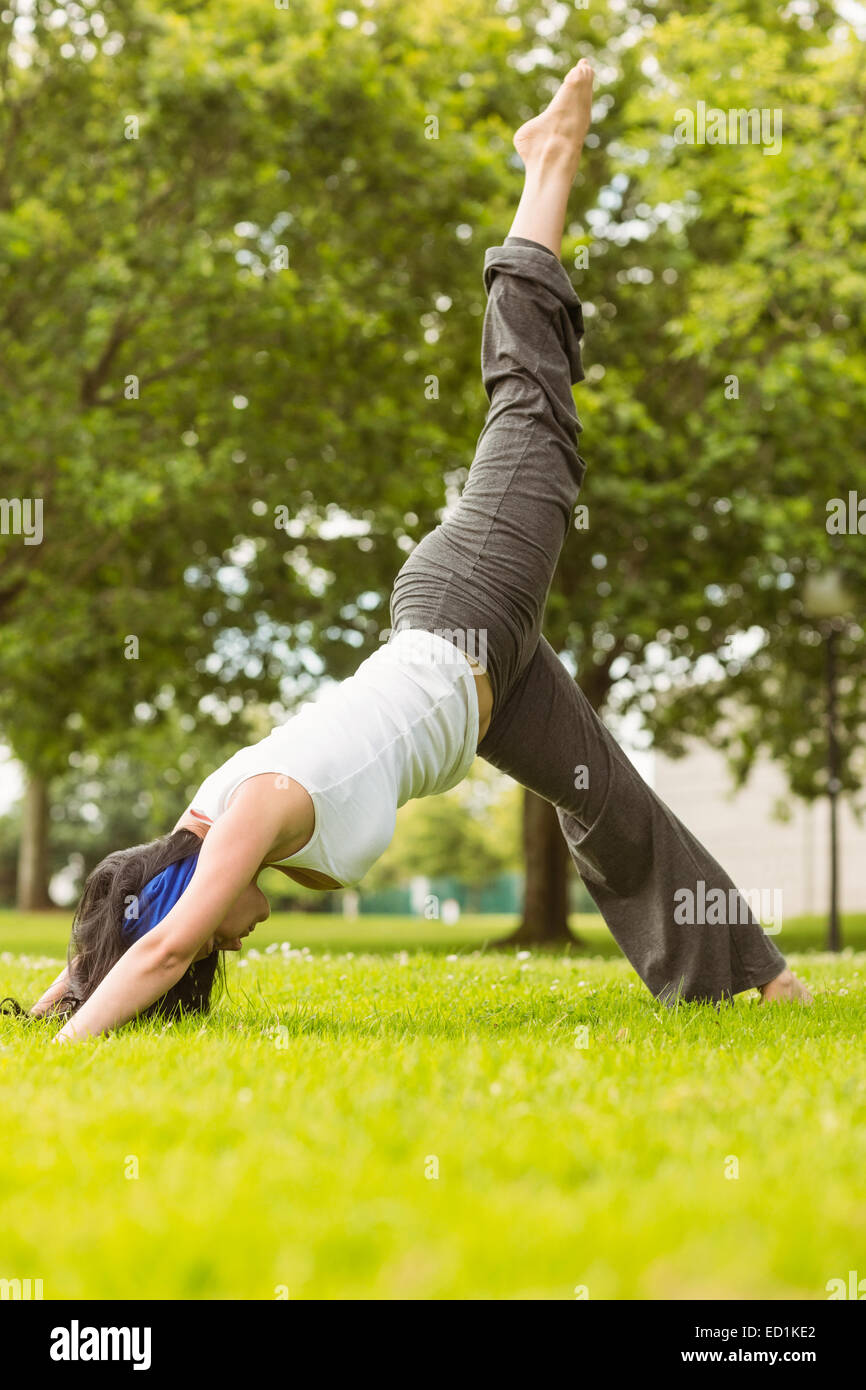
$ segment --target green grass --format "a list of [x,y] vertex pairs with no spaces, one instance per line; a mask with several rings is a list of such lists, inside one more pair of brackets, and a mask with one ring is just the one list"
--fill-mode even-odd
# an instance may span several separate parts
[[[319,913],[275,913],[271,920],[256,928],[255,941],[259,947],[289,939],[292,944],[313,949],[383,951],[423,948],[436,951],[478,947],[500,942],[516,929],[516,918],[505,915],[464,915],[454,927],[426,919],[383,915],[363,915],[355,921]],[[66,911],[23,913],[0,909],[0,951],[40,954],[65,959],[72,915]],[[784,953],[823,950],[826,939],[826,918],[814,916],[792,919],[774,939]],[[573,949],[620,961],[621,954],[599,915],[578,914],[571,918],[571,927],[581,944],[576,941]],[[847,915],[841,923],[845,945],[866,951],[866,913]]]
[[[230,964],[229,993],[206,1022],[128,1027],[106,1041],[53,1049],[53,1025],[0,1018],[0,1076],[5,1129],[0,1161],[0,1278],[43,1278],[45,1298],[274,1298],[284,1288],[292,1298],[572,1298],[585,1285],[591,1298],[826,1298],[826,1281],[866,1267],[866,1077],[861,1056],[866,1004],[866,953],[793,955],[792,963],[818,992],[813,1009],[764,1008],[745,995],[726,1008],[658,1006],[622,959],[602,958],[598,923],[577,923],[593,955],[483,951],[476,942],[501,936],[505,921],[467,920],[449,940],[435,924],[368,918],[355,925],[332,919],[283,917],[258,930],[254,954]],[[0,916],[0,991],[31,1001],[56,973],[69,926],[66,917],[17,918]]]

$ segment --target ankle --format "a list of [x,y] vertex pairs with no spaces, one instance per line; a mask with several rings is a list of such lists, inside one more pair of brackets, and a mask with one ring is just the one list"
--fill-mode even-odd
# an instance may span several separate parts
[[785,986],[790,984],[795,978],[789,967],[785,967],[779,974],[759,987],[761,994],[772,986]]
[[573,141],[553,131],[542,140],[537,142],[525,163],[525,182],[537,184],[555,182],[565,182],[570,187],[580,162],[581,148],[576,149]]

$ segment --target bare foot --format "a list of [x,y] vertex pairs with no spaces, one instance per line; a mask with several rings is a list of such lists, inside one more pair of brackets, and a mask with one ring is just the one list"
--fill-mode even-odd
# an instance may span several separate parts
[[581,59],[577,65],[569,71],[559,89],[544,112],[522,125],[513,137],[514,146],[527,168],[541,162],[564,162],[571,165],[571,177],[576,172],[585,137],[591,121],[592,95],[594,71],[586,59]]
[[791,970],[786,968],[781,974],[760,988],[763,1003],[783,1002],[788,1003],[797,1002],[807,1005],[813,1003],[813,997],[804,984],[795,976]]

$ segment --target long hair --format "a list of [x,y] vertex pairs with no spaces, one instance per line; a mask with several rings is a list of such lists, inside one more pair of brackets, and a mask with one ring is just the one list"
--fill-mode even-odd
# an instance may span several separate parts
[[[145,885],[163,869],[201,850],[201,839],[188,829],[180,829],[153,841],[109,854],[92,871],[87,879],[74,916],[68,953],[69,978],[67,991],[48,1010],[49,1016],[71,1016],[92,994],[132,943],[123,933],[124,914],[131,899],[138,898]],[[181,979],[159,999],[139,1014],[139,1018],[159,1016],[169,1019],[185,1012],[208,1012],[220,954],[215,951],[205,959],[191,964]]]

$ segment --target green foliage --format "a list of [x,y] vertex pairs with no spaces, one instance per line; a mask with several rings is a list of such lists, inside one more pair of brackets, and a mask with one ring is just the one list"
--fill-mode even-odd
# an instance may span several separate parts
[[[825,3],[783,9],[768,0],[716,0],[692,14],[664,1],[578,10],[518,0],[498,11],[478,0],[386,0],[341,23],[342,4],[299,0],[286,11],[241,0],[196,5],[120,0],[59,26],[53,0],[11,5],[0,32],[0,358],[6,408],[0,455],[4,496],[43,498],[45,538],[39,547],[0,535],[0,728],[25,765],[49,777],[68,771],[71,757],[116,758],[133,744],[165,768],[168,712],[201,751],[247,740],[263,714],[276,718],[326,673],[341,679],[382,639],[392,576],[467,468],[485,404],[478,377],[482,248],[504,236],[521,181],[509,137],[583,52],[598,68],[596,123],[574,191],[565,262],[588,246],[589,268],[571,272],[586,304],[588,381],[579,390],[590,529],[570,536],[549,610],[548,636],[572,655],[592,701],[638,705],[659,742],[674,749],[684,733],[711,735],[735,752],[743,772],[761,746],[783,761],[798,792],[822,791],[820,640],[801,605],[804,575],[830,563],[843,569],[863,610],[862,537],[827,535],[824,504],[863,479],[864,255],[863,51]],[[784,147],[675,145],[675,112],[697,103],[783,110]],[[840,643],[846,787],[861,780],[865,637],[854,620]],[[749,656],[731,638],[749,628],[759,634]],[[729,375],[739,377],[739,398],[725,398]]]
[[[599,129],[611,160],[610,189],[594,225],[585,292],[591,302],[587,357],[592,388],[580,397],[587,427],[589,532],[575,537],[560,574],[559,633],[579,654],[582,679],[600,687],[621,682],[613,702],[640,708],[658,744],[676,752],[687,733],[710,738],[729,752],[743,777],[760,750],[782,763],[796,792],[811,798],[826,790],[822,629],[803,607],[806,576],[836,568],[854,597],[840,648],[840,728],[846,789],[862,788],[866,729],[863,535],[828,535],[827,502],[865,484],[863,402],[866,379],[862,310],[866,288],[866,160],[863,141],[866,51],[826,5],[781,12],[778,6],[716,3],[689,15],[659,5],[657,21],[621,64],[618,99]],[[756,144],[675,144],[677,113],[699,103],[723,109],[765,108],[782,116],[781,152],[768,156]]]
[[[53,775],[66,765],[69,752],[124,738],[153,708],[175,703],[198,724],[210,721],[206,697],[243,730],[240,712],[252,699],[290,699],[308,690],[322,660],[345,676],[386,625],[389,587],[410,515],[412,527],[431,526],[440,496],[445,441],[453,442],[453,390],[446,409],[425,406],[422,315],[440,316],[434,301],[470,283],[478,300],[477,252],[454,233],[482,205],[492,217],[501,170],[486,148],[455,125],[469,115],[452,74],[443,89],[443,49],[414,51],[409,16],[396,7],[383,23],[384,56],[365,36],[338,26],[332,5],[293,6],[291,13],[242,4],[170,13],[157,4],[107,9],[108,34],[83,37],[49,22],[49,8],[37,5],[25,68],[9,61],[0,120],[8,143],[27,138],[27,157],[8,160],[4,199],[0,344],[10,405],[2,452],[6,495],[43,499],[45,539],[40,547],[3,536],[0,720],[14,751],[32,769]],[[475,351],[462,318],[451,356],[436,362],[444,387],[456,382],[459,415]],[[431,102],[451,139],[448,159],[424,137]],[[354,516],[361,534],[324,537],[337,516]],[[125,655],[129,635],[139,639],[139,657]]]
[[516,786],[488,765],[478,761],[463,782],[444,795],[407,803],[398,813],[395,834],[389,848],[364,879],[364,888],[373,891],[418,877],[456,877],[471,888],[478,888],[501,872],[522,868],[520,794]]

